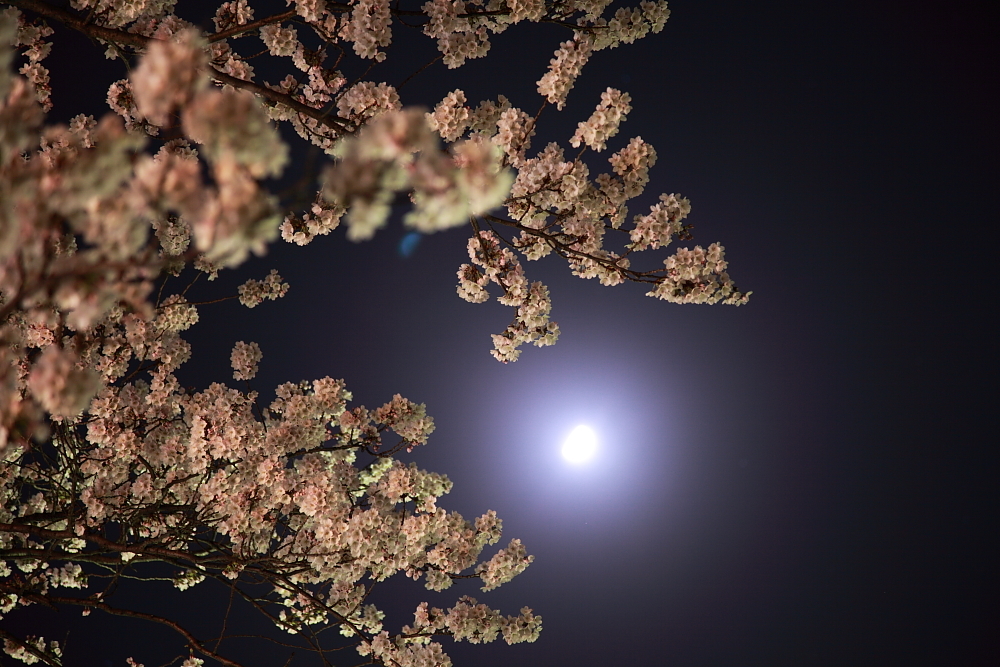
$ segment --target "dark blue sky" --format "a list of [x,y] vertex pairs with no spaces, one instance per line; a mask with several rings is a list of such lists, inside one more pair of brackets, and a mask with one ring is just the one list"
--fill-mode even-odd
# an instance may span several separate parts
[[[455,270],[465,260],[466,229],[425,237],[408,258],[396,252],[405,230],[396,222],[369,243],[351,244],[337,232],[304,248],[282,245],[211,286],[214,294],[277,266],[292,288],[286,298],[250,311],[229,303],[203,310],[187,375],[192,383],[229,378],[228,354],[235,340],[256,340],[265,352],[257,387],[328,375],[344,378],[360,402],[377,406],[397,392],[427,405],[438,426],[428,446],[410,458],[453,479],[456,489],[440,503],[472,517],[495,508],[504,519],[505,537],[521,537],[537,560],[521,577],[490,594],[457,587],[436,597],[405,581],[380,593],[395,623],[407,622],[417,601],[445,602],[466,591],[511,614],[526,604],[546,619],[540,641],[529,645],[454,646],[456,666],[668,665],[672,667],[999,664],[1000,624],[995,593],[997,452],[989,410],[996,394],[985,376],[996,360],[985,325],[995,300],[987,256],[997,221],[995,57],[982,4],[675,1],[665,31],[632,46],[596,54],[560,112],[546,110],[535,145],[568,138],[609,84],[631,93],[633,110],[611,149],[639,134],[659,151],[644,207],[660,192],[680,192],[692,200],[695,243],[723,242],[737,284],[755,293],[745,308],[676,306],[646,298],[640,285],[609,288],[573,277],[558,258],[525,265],[529,277],[548,284],[563,337],[554,348],[529,349],[516,364],[504,366],[489,357],[490,336],[509,322],[510,310],[495,303],[469,305],[455,294]],[[541,101],[533,89],[564,32],[546,25],[502,34],[489,57],[453,71],[432,67],[402,90],[403,103],[430,105],[458,86],[474,101],[501,93],[529,111]],[[602,439],[601,458],[589,467],[570,469],[557,458],[560,438],[581,420],[592,424]],[[397,31],[399,43],[388,53],[418,67],[433,46]],[[63,93],[53,71],[57,117],[82,111]]]

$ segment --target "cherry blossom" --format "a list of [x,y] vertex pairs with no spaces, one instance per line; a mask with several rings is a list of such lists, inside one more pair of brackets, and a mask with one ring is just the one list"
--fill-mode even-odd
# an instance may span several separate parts
[[[676,303],[745,304],[749,295],[735,288],[721,244],[678,248],[652,270],[633,269],[633,256],[690,238],[688,199],[664,193],[646,214],[628,216],[628,202],[644,194],[657,151],[637,136],[611,147],[632,107],[630,95],[609,87],[567,142],[580,152],[568,158],[560,142],[531,147],[539,125],[560,111],[593,52],[630,43],[660,31],[670,14],[663,0],[608,12],[608,0],[426,1],[405,6],[383,0],[290,0],[285,10],[267,16],[253,0],[230,0],[215,7],[211,33],[177,14],[174,0],[71,0],[70,4],[11,0],[0,14],[0,617],[34,604],[143,618],[173,628],[188,648],[174,660],[191,667],[210,661],[237,665],[213,644],[199,641],[182,620],[122,608],[115,582],[170,580],[178,590],[221,585],[310,651],[348,647],[377,664],[399,667],[443,667],[452,663],[436,640],[530,642],[538,638],[542,619],[527,607],[510,616],[466,596],[444,609],[418,604],[412,626],[387,627],[384,613],[367,600],[372,587],[400,573],[438,592],[463,579],[478,579],[487,592],[509,581],[533,561],[518,538],[497,549],[503,523],[491,509],[472,521],[439,506],[452,481],[403,458],[431,444],[435,426],[424,405],[397,394],[377,408],[355,404],[344,382],[330,377],[283,383],[272,391],[253,386],[264,351],[257,343],[234,340],[229,360],[238,389],[219,381],[200,388],[183,387],[177,373],[193,354],[185,337],[215,301],[232,299],[251,309],[284,296],[291,287],[274,271],[208,299],[194,302],[190,288],[267,251],[276,238],[302,246],[340,229],[354,242],[370,238],[388,223],[390,209],[402,194],[413,203],[402,222],[424,234],[469,225],[468,257],[457,269],[458,295],[475,304],[496,298],[511,309],[511,322],[493,337],[492,355],[504,364],[518,359],[524,345],[552,346],[560,335],[548,287],[528,277],[524,262],[558,255],[574,275],[609,285],[644,283],[651,297]],[[515,107],[504,95],[476,102],[456,88],[430,110],[405,105],[398,88],[367,76],[348,81],[339,59],[380,62],[387,58],[395,19],[417,26],[439,51],[444,71],[490,54],[490,36],[526,23],[547,24],[559,48],[538,82],[538,110]],[[137,64],[106,85],[109,114],[76,114],[68,125],[45,125],[52,94],[47,59],[56,22],[89,38],[107,57]],[[290,162],[279,126],[285,123],[326,157],[318,175],[288,199],[270,192],[265,179],[283,175]],[[4,652],[23,663],[61,664],[63,647],[39,635],[6,634]],[[603,172],[585,152],[610,150]],[[160,664],[157,656],[140,656],[127,664]]]
[[270,273],[261,281],[250,279],[238,288],[240,302],[248,308],[253,308],[261,303],[266,299],[275,300],[284,296],[289,288],[289,284],[283,282],[277,271],[272,269]]
[[234,370],[234,379],[239,380],[250,380],[256,375],[257,369],[257,365],[262,357],[262,353],[258,345],[252,342],[248,344],[242,341],[238,341],[235,346],[231,354],[231,364]]
[[609,87],[601,96],[601,102],[588,120],[579,124],[576,132],[570,140],[571,145],[577,149],[584,142],[591,150],[600,151],[606,149],[606,141],[617,134],[619,126],[631,109],[629,95]]
[[588,35],[580,34],[573,39],[563,42],[550,63],[549,70],[538,82],[538,92],[550,102],[556,104],[558,109],[563,109],[569,92],[590,57],[593,50],[592,40]]

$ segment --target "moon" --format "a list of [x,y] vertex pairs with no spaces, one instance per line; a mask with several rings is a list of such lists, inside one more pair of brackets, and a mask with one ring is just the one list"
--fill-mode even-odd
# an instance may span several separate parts
[[563,458],[569,462],[575,464],[581,464],[592,458],[596,452],[597,446],[597,437],[595,433],[589,426],[583,425],[578,425],[569,433],[564,442],[561,451]]

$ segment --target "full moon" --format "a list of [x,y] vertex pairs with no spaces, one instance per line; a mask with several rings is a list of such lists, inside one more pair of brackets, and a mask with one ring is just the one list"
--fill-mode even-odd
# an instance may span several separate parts
[[585,425],[579,425],[573,429],[564,441],[561,451],[563,457],[568,461],[575,464],[583,463],[592,457],[596,451],[597,447],[597,437],[593,430],[589,427]]

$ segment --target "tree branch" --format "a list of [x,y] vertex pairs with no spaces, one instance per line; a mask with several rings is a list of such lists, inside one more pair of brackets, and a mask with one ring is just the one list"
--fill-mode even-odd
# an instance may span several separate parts
[[283,13],[276,14],[266,18],[218,32],[208,37],[208,42],[213,43],[231,37],[241,36],[246,33],[260,28],[267,25],[291,19],[297,15],[296,10],[290,10]]
[[[70,28],[96,39],[140,49],[146,48],[153,38],[90,24],[71,13],[38,0],[5,0],[11,5],[34,12],[42,16],[56,20]],[[222,83],[241,89],[247,90],[272,102],[287,106],[293,110],[341,133],[353,133],[345,121],[335,117],[331,117],[324,111],[307,106],[289,95],[272,90],[259,84],[234,77],[209,66],[207,70],[210,77]]]
[[289,95],[278,92],[259,84],[234,77],[209,66],[208,69],[210,77],[228,85],[250,91],[266,99],[289,107],[301,114],[310,117],[324,125],[335,129],[346,134],[353,134],[346,122],[338,118],[329,116],[327,112],[307,106]]
[[45,17],[59,21],[70,28],[94,38],[122,45],[126,45],[138,48],[144,48],[151,39],[139,34],[130,33],[87,23],[86,19],[81,19],[69,12],[37,0],[5,0],[6,4],[31,11]]
[[554,234],[550,234],[543,230],[535,229],[522,224],[520,222],[508,220],[484,213],[483,218],[491,222],[514,228],[531,235],[541,238],[547,243],[561,256],[568,259],[567,255],[591,260],[604,265],[617,271],[625,278],[634,282],[649,283],[658,283],[663,279],[657,275],[664,273],[665,269],[659,269],[642,272],[617,266],[616,261],[621,260],[624,256],[613,259],[604,258],[572,248],[570,244],[559,241]]
[[188,630],[176,622],[169,619],[151,614],[112,607],[104,602],[92,600],[49,595],[45,597],[51,602],[59,604],[68,604],[99,609],[109,614],[139,619],[166,625],[185,637],[191,649],[217,661],[228,667],[244,667],[242,664],[221,656],[205,646]]
[[16,644],[24,649],[36,658],[48,665],[55,667],[61,667],[61,663],[45,652],[40,650],[28,643],[5,631],[0,628],[0,638]]

